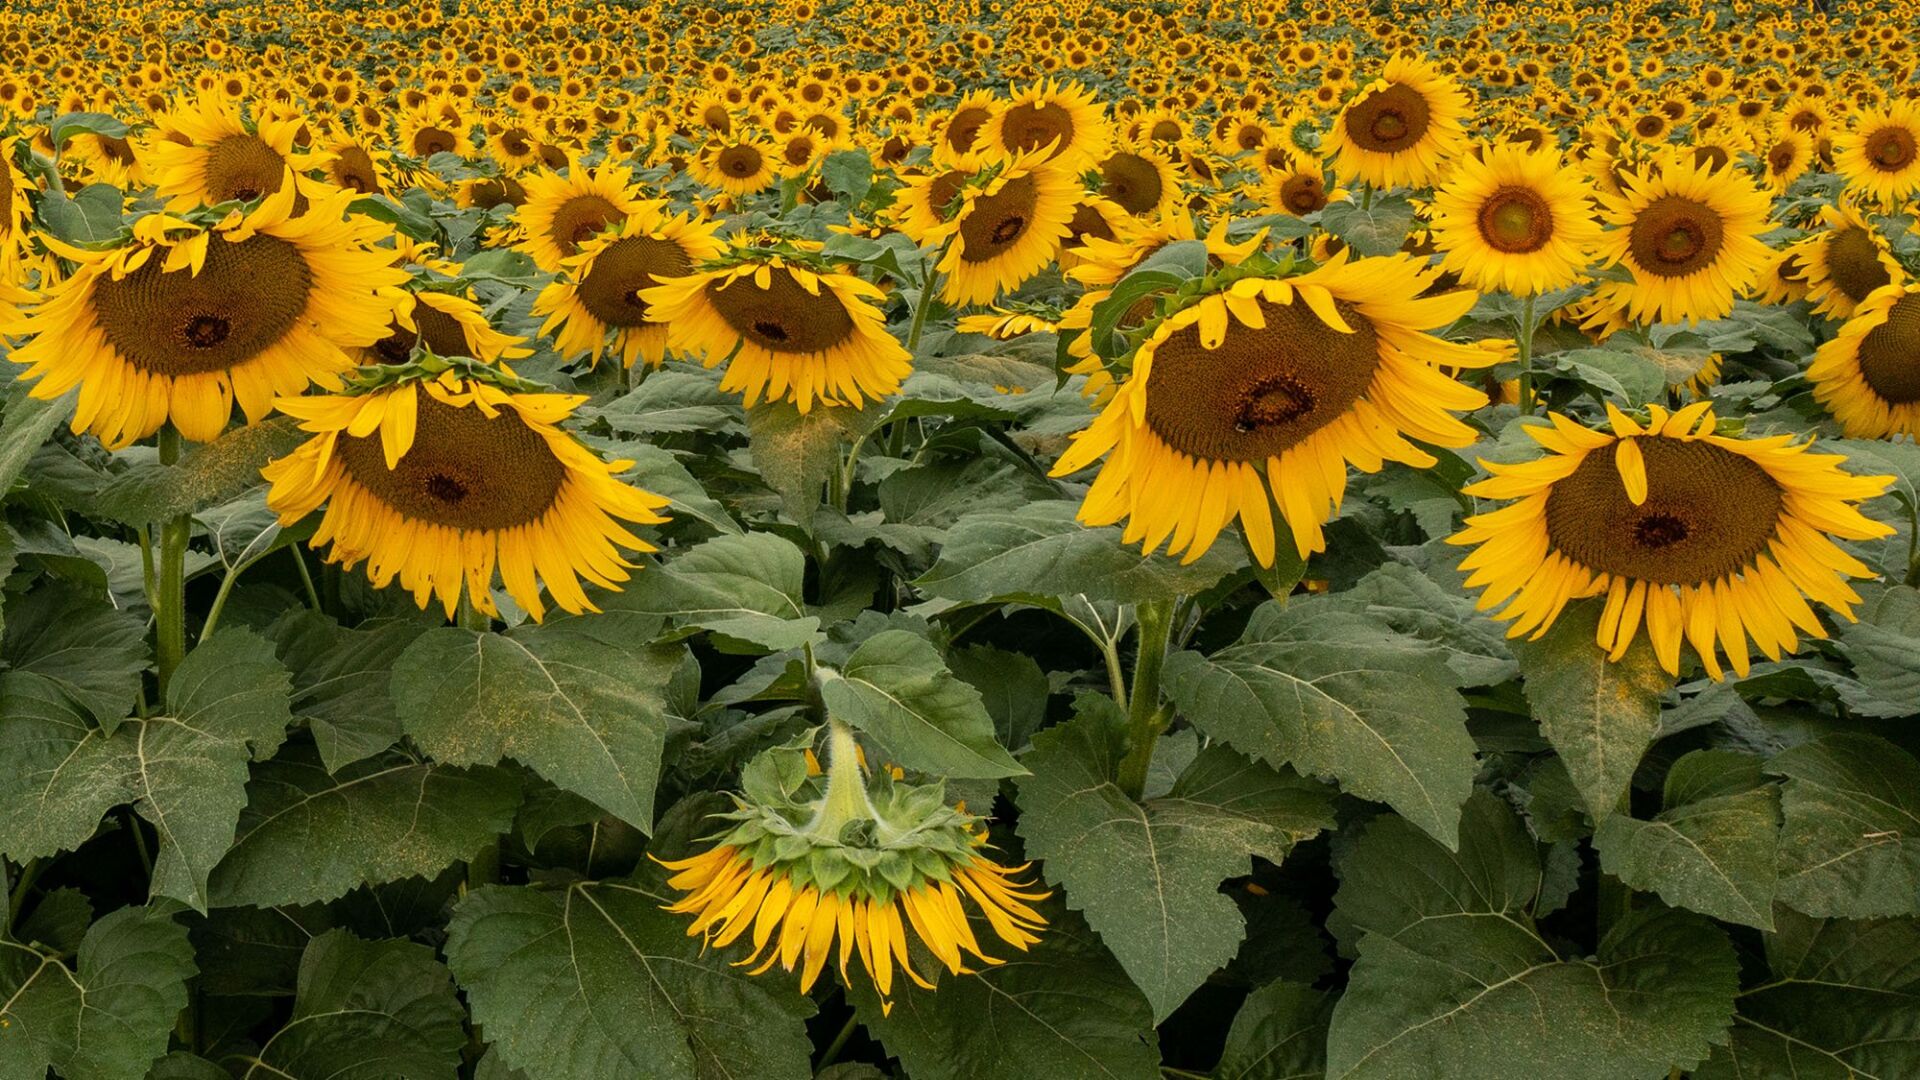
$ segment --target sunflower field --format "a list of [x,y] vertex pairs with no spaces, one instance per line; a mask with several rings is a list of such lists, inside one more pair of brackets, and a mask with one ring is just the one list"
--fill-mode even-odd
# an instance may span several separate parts
[[1920,96],[1914,1],[1449,0],[673,0],[644,3],[16,0],[0,12],[0,1080],[1776,1080],[1920,1079]]

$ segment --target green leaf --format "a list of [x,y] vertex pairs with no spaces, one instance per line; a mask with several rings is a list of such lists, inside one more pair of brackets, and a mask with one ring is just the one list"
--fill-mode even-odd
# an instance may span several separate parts
[[420,636],[396,661],[392,677],[393,699],[406,731],[429,756],[449,765],[492,765],[510,756],[556,785],[586,797],[636,828],[649,829],[667,726],[663,694],[684,649],[649,645],[651,618],[613,611],[596,616],[556,619],[498,634],[443,627]]
[[103,516],[134,525],[146,525],[228,502],[260,483],[260,469],[271,460],[289,454],[306,439],[292,417],[280,416],[261,423],[233,429],[214,441],[194,447],[176,464],[168,467],[155,461],[144,462],[115,476],[96,496],[94,509]]
[[1412,227],[1415,215],[1412,203],[1405,196],[1376,194],[1369,206],[1350,200],[1330,204],[1322,212],[1321,219],[1324,227],[1349,244],[1359,255],[1370,256],[1390,255],[1400,250]]
[[1526,696],[1537,722],[1562,759],[1595,822],[1615,812],[1640,761],[1659,728],[1661,700],[1674,681],[1659,666],[1647,634],[1639,635],[1619,662],[1610,662],[1595,641],[1602,604],[1591,601],[1569,606],[1538,641],[1516,642]]
[[1025,760],[1033,775],[1019,781],[1020,829],[1029,856],[1040,859],[1047,881],[1066,888],[1068,905],[1080,910],[1152,1004],[1156,1022],[1166,1019],[1207,976],[1234,958],[1246,926],[1235,904],[1218,889],[1222,879],[1250,873],[1252,854],[1279,864],[1295,844],[1334,824],[1324,788],[1261,765],[1219,745],[1202,751],[1165,796],[1137,804],[1113,781],[1126,746],[1124,728],[1096,710],[1040,733]]
[[963,602],[982,602],[1023,597],[1084,595],[1093,600],[1134,601],[1161,599],[1204,591],[1236,568],[1238,560],[1223,543],[1189,566],[1162,555],[1143,556],[1136,547],[1122,545],[1118,527],[1086,528],[1074,520],[1076,504],[1057,500],[1033,503],[1013,510],[970,513],[955,522],[934,566],[914,584],[931,596]]
[[1841,696],[1857,714],[1873,717],[1897,717],[1920,713],[1920,589],[1894,584],[1871,594],[1858,613],[1859,621],[1841,626],[1835,647],[1853,664],[1855,677],[1866,693],[1851,693],[1847,684],[1840,685]]
[[1275,981],[1251,993],[1235,1016],[1219,1063],[1213,1074],[1216,1080],[1317,1080],[1324,1075],[1327,1031],[1335,1000],[1334,996],[1295,982]]
[[597,413],[616,432],[651,436],[687,432],[713,432],[737,425],[742,414],[736,398],[717,389],[718,383],[711,372],[664,369],[649,373],[644,382],[625,395],[602,406]]
[[807,529],[824,498],[824,485],[846,455],[844,446],[871,429],[878,420],[879,408],[860,409],[820,406],[803,415],[790,402],[763,403],[747,411],[751,457],[764,482],[781,497],[790,518]]
[[1202,732],[1275,765],[1290,764],[1305,773],[1335,777],[1350,794],[1385,802],[1449,846],[1456,842],[1459,808],[1469,794],[1476,765],[1456,675],[1442,650],[1396,631],[1377,617],[1339,610],[1335,604],[1296,601],[1267,603],[1256,611],[1239,641],[1209,656],[1183,651],[1168,657],[1165,678],[1169,696]]
[[50,189],[43,193],[39,207],[40,219],[49,234],[60,240],[77,245],[92,245],[111,240],[122,231],[125,194],[117,185],[109,183],[87,184],[70,198],[61,190]]
[[1698,1063],[1725,1037],[1737,990],[1738,961],[1724,935],[1701,915],[1644,907],[1617,921],[1593,959],[1574,955],[1542,934],[1533,921],[1544,878],[1538,850],[1513,812],[1489,794],[1476,794],[1465,807],[1458,853],[1451,853],[1400,819],[1379,819],[1364,832],[1344,862],[1338,914],[1360,933],[1359,958],[1331,1018],[1326,1076],[1358,1080],[1471,1076],[1479,1080],[1654,1080]]
[[1744,925],[1772,930],[1779,827],[1778,791],[1762,782],[1759,759],[1734,751],[1694,751],[1675,761],[1667,777],[1664,810],[1649,822],[1618,813],[1602,821],[1593,839],[1604,870],[1638,891],[1657,892],[1666,903]]
[[1036,945],[974,975],[942,978],[935,992],[897,987],[891,1013],[883,1013],[871,986],[862,978],[848,991],[859,1018],[915,1080],[1063,1080],[1159,1080],[1159,1055],[1150,1007],[1082,921],[1055,902],[1041,909],[1049,924]]
[[678,626],[702,629],[774,653],[821,641],[819,617],[807,614],[802,597],[806,558],[794,544],[768,532],[719,536],[696,546],[676,558],[641,572],[614,603],[621,609],[671,617]]
[[294,747],[256,769],[233,846],[212,874],[210,885],[214,902],[222,907],[246,904],[265,907],[333,900],[361,884],[378,884],[416,876],[431,877],[455,862],[470,859],[483,845],[511,829],[519,802],[519,784],[511,772],[495,768],[458,769],[419,761],[398,752],[360,761],[330,775],[312,749]]
[[598,1080],[617,1076],[725,1078],[808,1076],[811,1047],[802,1022],[813,1008],[784,978],[751,977],[686,934],[686,920],[661,910],[664,899],[633,884],[617,882],[574,882],[555,892],[492,885],[471,892],[455,907],[445,951],[478,1023],[503,1063],[536,1080]]
[[0,938],[0,1077],[40,1080],[50,1066],[64,1080],[142,1080],[150,1064],[166,1051],[177,1013],[187,1004],[186,982],[196,972],[187,932],[168,909],[125,906],[101,919],[85,932],[73,969],[28,947]]
[[1326,598],[1333,601],[1358,605],[1358,609],[1383,621],[1397,631],[1425,641],[1446,651],[1448,663],[1465,686],[1494,685],[1511,678],[1518,670],[1507,640],[1498,626],[1475,611],[1472,601],[1458,592],[1450,592],[1412,566],[1391,561],[1364,576],[1353,588]]
[[0,851],[18,860],[75,849],[92,835],[102,813],[126,803],[156,828],[158,847],[151,888],[154,895],[177,897],[203,912],[208,906],[207,876],[233,842],[235,823],[245,802],[248,759],[268,757],[278,745],[289,720],[288,677],[265,640],[243,630],[227,630],[192,651],[175,672],[163,715],[125,721],[112,735],[90,725],[49,680],[23,672],[0,675]]
[[1023,747],[1044,722],[1051,689],[1046,673],[1032,657],[986,645],[975,645],[951,650],[946,661],[954,674],[979,692],[984,708],[991,718],[998,744],[1016,752]]
[[821,167],[821,176],[828,188],[848,206],[856,206],[864,200],[873,183],[872,163],[867,151],[860,149],[837,150],[826,156]]
[[58,583],[46,583],[12,602],[4,634],[0,636],[0,653],[13,671],[39,675],[54,683],[110,733],[133,710],[150,655],[144,619],[112,607],[82,590]]
[[4,412],[0,412],[0,495],[5,494],[56,428],[71,416],[77,392],[71,392],[50,402],[29,396],[28,384],[16,381],[6,399]]
[[910,631],[895,629],[880,632],[859,645],[841,669],[822,668],[821,691],[828,713],[879,740],[891,761],[906,768],[958,778],[995,778],[1019,775],[1024,771],[995,739],[994,724],[982,704],[980,692],[951,673],[932,643]]
[[1920,913],[1920,760],[1883,738],[1857,734],[1831,734],[1775,755],[1765,771],[1787,778],[1781,795],[1784,823],[1780,843],[1780,900],[1795,909],[1821,917],[1869,918]]
[[395,659],[429,627],[422,621],[407,619],[369,620],[349,630],[323,614],[303,609],[282,615],[269,630],[283,659],[293,671],[293,712],[307,722],[326,768],[331,772],[381,752],[399,740],[403,730],[391,696],[391,677]]
[[426,946],[399,940],[366,941],[344,930],[333,930],[313,938],[302,957],[292,1016],[255,1055],[258,1063],[249,1075],[311,1080],[456,1080],[465,1036],[464,1013],[447,970]]
[[56,150],[61,148],[77,134],[89,133],[109,138],[125,138],[129,131],[126,123],[109,114],[97,112],[71,112],[56,117],[48,122],[47,137]]

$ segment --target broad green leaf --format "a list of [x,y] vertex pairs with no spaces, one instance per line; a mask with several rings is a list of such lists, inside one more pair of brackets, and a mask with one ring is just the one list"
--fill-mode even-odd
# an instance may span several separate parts
[[88,133],[110,138],[125,138],[129,130],[126,123],[107,113],[81,111],[65,113],[49,121],[47,128],[47,137],[56,150],[61,148],[77,134]]
[[1124,729],[1096,710],[1040,733],[1025,760],[1033,775],[1019,781],[1020,829],[1028,856],[1041,860],[1047,881],[1065,888],[1068,905],[1080,910],[1152,1004],[1156,1021],[1165,1020],[1207,976],[1234,958],[1246,926],[1233,901],[1218,890],[1221,880],[1250,873],[1253,854],[1279,864],[1297,843],[1334,824],[1325,789],[1216,746],[1201,752],[1166,795],[1137,804],[1113,780],[1124,750]]
[[1181,651],[1168,658],[1165,675],[1169,696],[1202,732],[1275,765],[1290,764],[1304,773],[1334,777],[1350,794],[1385,802],[1451,847],[1456,839],[1459,808],[1468,796],[1476,766],[1457,675],[1443,650],[1396,631],[1380,618],[1339,609],[1339,603],[1270,602],[1256,611],[1239,641],[1210,655]]
[[742,414],[736,398],[719,390],[717,379],[713,372],[663,369],[649,372],[643,382],[627,394],[600,407],[597,414],[616,432],[649,436],[686,432],[715,432],[738,425]]
[[15,922],[10,935],[14,940],[25,944],[41,946],[64,953],[73,953],[77,951],[86,932],[93,922],[94,910],[85,893],[74,887],[62,887],[46,892]]
[[806,558],[795,544],[770,533],[756,533],[720,536],[697,545],[681,555],[640,573],[614,603],[622,610],[669,616],[680,626],[705,630],[777,653],[819,640],[819,618],[807,613],[802,597]]
[[974,645],[951,650],[947,657],[948,665],[955,675],[979,691],[984,708],[991,718],[999,744],[1015,752],[1025,747],[1032,735],[1044,723],[1051,687],[1045,672],[1035,660],[1023,653],[1011,652],[988,645]]
[[1446,652],[1448,662],[1465,686],[1492,685],[1505,681],[1518,671],[1509,644],[1500,628],[1474,610],[1473,602],[1462,594],[1443,590],[1435,581],[1406,563],[1388,562],[1365,576],[1350,589],[1330,596],[1330,600],[1361,605],[1361,610],[1378,618],[1400,632],[1433,644]]
[[1218,1080],[1317,1080],[1324,1075],[1327,1031],[1336,997],[1302,984],[1276,981],[1252,992],[1236,1014],[1219,1063],[1213,1074]]
[[259,1080],[457,1080],[461,1049],[467,1044],[463,1011],[448,971],[425,945],[395,940],[367,941],[344,930],[333,930],[312,939],[302,958],[292,1016],[253,1056],[245,1076]]
[[284,615],[268,630],[293,675],[293,710],[308,724],[325,765],[331,772],[387,749],[400,739],[403,730],[391,694],[391,675],[396,658],[428,628],[425,622],[411,619],[378,619],[347,629],[321,613],[303,609]]
[[592,1080],[628,1076],[744,1078],[806,1077],[811,1049],[802,1022],[813,1006],[792,989],[789,978],[753,977],[686,934],[686,920],[660,909],[664,899],[629,882],[573,882],[557,892],[494,885],[471,892],[456,907],[449,926],[446,953],[473,1013],[502,1062],[534,1080]]
[[872,736],[882,745],[889,760],[904,767],[959,778],[994,778],[1018,775],[1024,770],[996,740],[994,724],[974,687],[951,674],[934,645],[910,631],[895,629],[880,632],[858,646],[840,670],[822,667],[820,689],[828,714]]
[[844,459],[853,440],[869,431],[879,418],[879,408],[817,407],[802,415],[790,402],[762,403],[746,412],[752,459],[764,482],[780,496],[789,516],[804,528],[811,528],[812,518],[825,497],[825,483]]
[[1893,743],[1870,735],[1832,733],[1774,756],[1765,771],[1786,778],[1781,800],[1784,822],[1780,843],[1780,901],[1798,910],[1821,917],[1868,918],[1920,913],[1920,761]]
[[544,625],[520,627],[499,635],[445,627],[421,635],[396,661],[392,677],[393,699],[405,729],[425,753],[447,765],[492,765],[507,757],[520,761],[554,784],[586,797],[642,831],[651,826],[654,796],[668,724],[663,694],[684,651],[681,647],[648,646],[654,619],[612,611],[597,616],[552,619]]
[[280,416],[261,423],[231,430],[212,442],[196,446],[170,467],[149,460],[119,474],[96,495],[95,509],[103,515],[135,526],[158,522],[232,500],[260,482],[259,469],[273,459],[290,453],[307,438],[291,417]]
[[890,1013],[884,1013],[869,983],[863,977],[848,991],[861,1022],[915,1080],[1137,1080],[1160,1080],[1159,1055],[1150,1007],[1086,925],[1055,902],[1041,909],[1049,924],[1038,943],[1025,952],[1006,953],[1003,964],[984,968],[976,976],[943,976],[935,992],[897,986]]
[[158,1059],[146,1075],[146,1080],[231,1080],[231,1074],[205,1058],[183,1051],[173,1051]]
[[265,640],[243,630],[227,630],[192,651],[174,674],[163,714],[125,722],[110,735],[86,722],[55,685],[36,674],[0,674],[0,851],[17,860],[75,849],[92,835],[102,813],[127,803],[154,827],[159,842],[152,883],[153,895],[175,897],[204,912],[208,906],[207,876],[233,842],[235,823],[244,804],[248,760],[268,757],[279,744],[289,720],[288,677]]
[[1379,819],[1367,828],[1345,860],[1336,904],[1343,919],[1360,932],[1358,960],[1333,1014],[1328,1039],[1327,1077],[1360,1080],[1470,1076],[1480,1080],[1656,1080],[1704,1060],[1713,1044],[1725,1042],[1737,990],[1738,962],[1724,935],[1700,915],[1655,907],[1641,908],[1618,921],[1591,958],[1574,954],[1539,931],[1533,919],[1544,878],[1537,849],[1514,814],[1490,795],[1478,794],[1466,804],[1458,853],[1448,851],[1401,819]]
[[124,223],[123,215],[126,193],[117,185],[110,183],[92,183],[81,188],[70,197],[62,190],[50,189],[43,193],[39,205],[39,218],[47,232],[56,238],[71,244],[92,245],[111,240],[121,233]]
[[1084,595],[1094,600],[1141,601],[1204,591],[1236,568],[1238,560],[1223,543],[1189,566],[1162,555],[1143,556],[1137,547],[1121,544],[1119,527],[1087,528],[1075,521],[1076,503],[1056,500],[1032,503],[1014,510],[969,513],[953,524],[937,562],[915,584],[929,595],[952,601],[977,602],[1021,597]]
[[821,167],[821,177],[832,192],[849,206],[856,206],[864,199],[872,186],[873,176],[872,163],[867,151],[863,149],[838,150],[827,155]]
[[1404,195],[1382,194],[1371,198],[1371,205],[1349,200],[1330,204],[1322,212],[1322,222],[1326,229],[1348,243],[1358,254],[1368,256],[1388,255],[1400,250],[1413,225],[1415,213],[1411,202]]
[[131,906],[106,915],[87,930],[71,969],[59,959],[0,937],[0,1075],[10,1080],[40,1080],[50,1067],[64,1080],[141,1080],[153,1060],[166,1052],[176,1016],[187,1003],[186,982],[196,972],[186,928],[175,920],[172,907]]
[[1859,621],[1841,626],[1835,645],[1853,665],[1855,677],[1868,693],[1850,693],[1843,683],[1840,693],[1857,714],[1874,717],[1894,717],[1920,714],[1920,589],[1894,584],[1871,594],[1859,612]]
[[742,531],[739,524],[719,501],[710,496],[688,469],[672,451],[646,443],[634,442],[597,444],[610,447],[612,454],[635,463],[619,477],[622,481],[667,499],[669,504],[664,512],[675,523],[697,521],[718,533],[737,533]]
[[50,402],[29,396],[28,384],[16,382],[7,395],[4,410],[0,415],[0,495],[9,491],[36,452],[71,414],[77,394],[72,392]]
[[1597,600],[1569,606],[1539,640],[1516,644],[1526,695],[1536,721],[1563,761],[1596,822],[1613,813],[1628,788],[1632,775],[1659,728],[1661,698],[1674,681],[1659,666],[1647,634],[1639,635],[1622,659],[1612,663],[1596,644],[1596,629],[1602,606]]
[[1658,893],[1666,903],[1741,924],[1772,930],[1779,826],[1778,790],[1761,782],[1760,759],[1730,751],[1695,751],[1676,760],[1668,775],[1664,810],[1649,822],[1618,813],[1603,820],[1593,838],[1603,869],[1636,890]]
[[214,902],[222,906],[249,904],[264,907],[331,900],[362,884],[378,884],[416,876],[432,877],[450,864],[465,860],[512,827],[520,789],[512,773],[494,767],[459,769],[417,760],[398,751],[363,760],[330,774],[312,749],[297,746],[255,769],[235,843],[213,873],[210,884]]
[[36,674],[52,681],[109,732],[133,710],[150,657],[145,621],[127,611],[116,609],[83,590],[49,581],[10,603],[4,635],[0,635],[0,654],[12,671]]

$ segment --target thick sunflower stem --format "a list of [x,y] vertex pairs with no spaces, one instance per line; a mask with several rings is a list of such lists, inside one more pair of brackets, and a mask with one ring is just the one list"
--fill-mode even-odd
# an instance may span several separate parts
[[934,293],[939,281],[940,272],[938,268],[942,264],[953,241],[950,235],[936,255],[926,262],[920,292],[905,347],[909,354],[914,353],[920,340],[928,314],[934,301]]
[[1129,705],[1129,723],[1126,753],[1119,765],[1117,781],[1122,790],[1136,800],[1142,797],[1158,738],[1172,718],[1171,710],[1161,704],[1160,682],[1170,638],[1173,605],[1169,600],[1140,602],[1137,606],[1138,646]]
[[810,828],[814,835],[829,839],[836,839],[845,825],[851,822],[873,819],[876,815],[866,791],[866,782],[857,741],[851,728],[842,721],[830,719],[826,768],[827,789]]
[[460,597],[456,611],[456,626],[480,633],[487,633],[492,628],[492,618],[479,610],[473,605],[468,595],[463,591]]
[[[159,688],[163,696],[174,671],[186,654],[185,564],[192,524],[191,514],[181,514],[162,524],[155,590],[150,598],[155,620],[155,655]],[[162,464],[172,466],[181,455],[181,436],[170,424],[160,430],[158,441],[159,458]]]
[[1530,415],[1533,411],[1535,399],[1534,390],[1534,375],[1532,365],[1532,341],[1534,333],[1536,297],[1530,294],[1524,300],[1522,313],[1516,339],[1520,369],[1518,378],[1519,386],[1517,405],[1522,415]]

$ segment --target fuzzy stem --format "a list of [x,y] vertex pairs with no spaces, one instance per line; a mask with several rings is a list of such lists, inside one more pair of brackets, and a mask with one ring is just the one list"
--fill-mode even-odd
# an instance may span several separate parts
[[[181,514],[164,523],[161,528],[156,591],[150,598],[155,618],[155,654],[159,687],[163,695],[174,671],[185,656],[186,646],[185,565],[192,524],[191,514]],[[158,440],[159,460],[169,467],[177,462],[181,453],[181,439],[176,429],[170,424],[161,428]]]
[[860,761],[858,744],[851,728],[839,720],[830,719],[826,768],[827,789],[809,830],[814,835],[827,839],[836,839],[847,822],[874,819],[877,815],[867,795],[865,778]]
[[1530,415],[1534,407],[1534,375],[1532,365],[1532,341],[1534,333],[1536,297],[1528,295],[1523,302],[1523,310],[1517,336],[1518,358],[1520,366],[1519,378],[1518,406],[1522,415]]
[[1160,699],[1160,680],[1170,636],[1173,605],[1167,600],[1141,602],[1137,606],[1138,646],[1129,705],[1129,723],[1126,754],[1119,764],[1117,783],[1131,798],[1139,799],[1142,795],[1158,737],[1171,719],[1171,711],[1162,707]]
[[324,610],[322,602],[311,573],[307,565],[299,544],[289,544],[287,549],[295,562],[306,596],[313,611],[320,612]]
[[492,628],[492,618],[479,610],[472,604],[469,596],[463,591],[458,602],[455,618],[457,626],[480,633],[487,633]]
[[905,348],[910,354],[914,352],[920,340],[926,319],[934,299],[934,291],[939,279],[939,266],[943,261],[953,241],[950,235],[934,257],[925,263],[922,285]]

